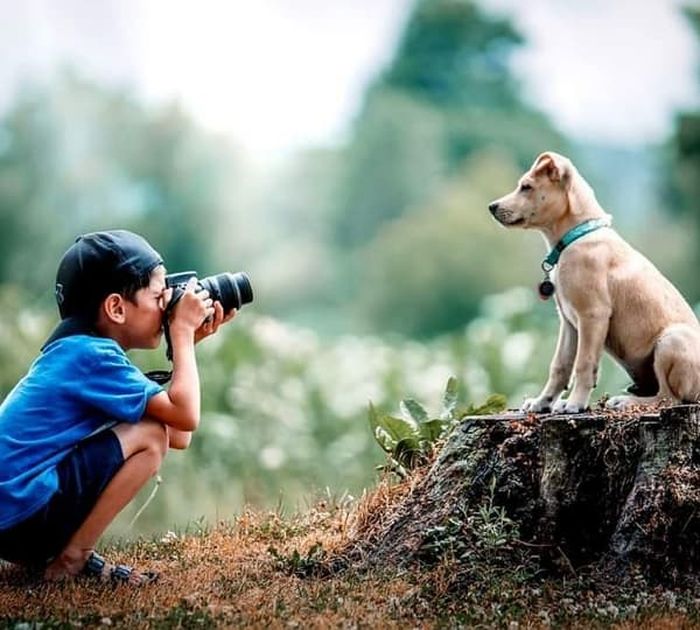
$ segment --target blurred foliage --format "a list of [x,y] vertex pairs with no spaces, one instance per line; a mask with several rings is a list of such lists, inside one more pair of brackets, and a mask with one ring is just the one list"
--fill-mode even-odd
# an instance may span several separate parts
[[441,108],[473,106],[486,107],[516,108],[520,105],[508,64],[513,47],[523,43],[523,39],[505,19],[486,17],[477,4],[469,0],[419,0],[408,22],[391,65],[385,73],[382,82],[384,86],[391,87],[420,96]]
[[[256,295],[256,309],[309,325],[320,330],[333,326],[333,319],[339,319],[336,302],[338,282],[333,267],[338,254],[329,237],[328,209],[330,205],[340,157],[335,149],[309,149],[299,155],[262,181],[255,184],[254,202],[247,206],[249,211],[245,213],[245,225],[240,226],[248,248],[244,251],[246,268],[250,270],[255,281]],[[343,329],[335,326],[333,333]]]
[[[508,261],[499,260],[504,247],[496,243],[503,235],[485,217],[487,202],[513,188],[517,175],[544,149],[564,150],[565,143],[545,118],[521,101],[518,84],[507,65],[511,54],[524,41],[507,20],[488,16],[470,0],[422,0],[416,4],[391,63],[371,87],[353,131],[340,172],[334,217],[336,242],[349,253],[340,263],[340,283],[369,330],[392,331],[410,335],[430,336],[455,328],[474,315],[480,296],[503,287],[503,281],[492,282],[494,275],[507,276]],[[404,306],[424,302],[428,294],[432,301],[423,312],[405,312]],[[472,228],[478,229],[480,241],[476,244]],[[483,156],[497,152],[498,162]],[[490,163],[480,168],[481,158]]]
[[[397,401],[412,397],[430,410],[443,407],[445,382],[454,375],[458,388],[449,392],[461,400],[480,403],[495,391],[507,396],[510,407],[517,407],[525,397],[537,393],[546,378],[548,365],[556,340],[557,319],[553,304],[540,302],[530,289],[514,289],[484,299],[477,317],[457,334],[441,337],[426,344],[413,341],[394,342],[374,337],[343,336],[325,341],[315,332],[258,315],[248,307],[229,325],[197,347],[202,386],[202,422],[188,451],[170,453],[161,471],[163,482],[155,498],[136,523],[139,531],[183,527],[201,516],[210,522],[229,517],[247,504],[284,509],[301,508],[317,494],[329,493],[336,496],[347,492],[355,495],[375,481],[376,467],[386,462],[367,425],[367,406],[370,399],[379,414],[395,414]],[[0,397],[4,397],[30,364],[51,325],[50,318],[28,307],[17,309],[18,294],[13,288],[0,291]],[[595,397],[619,392],[628,379],[606,358]],[[134,351],[131,356],[144,370],[165,366],[163,351]],[[151,490],[149,486],[121,517],[115,529],[123,532]]]
[[[697,201],[700,197],[700,110],[682,112],[677,115],[676,130],[670,144],[671,162],[668,179],[668,186],[670,193],[670,207],[677,213],[691,219],[696,243],[700,235],[700,206]],[[684,12],[700,40],[700,8],[696,6],[686,6]],[[688,289],[692,299],[696,300],[700,299],[700,280],[697,273],[691,273]],[[695,270],[700,263],[700,252],[694,247],[690,264]],[[698,70],[700,79],[700,66]]]
[[35,357],[40,346],[48,335],[53,318],[49,317],[44,311],[27,306],[27,300],[26,293],[21,288],[10,285],[0,285],[0,403],[14,386],[25,372]]
[[427,198],[439,188],[447,171],[447,162],[444,149],[444,130],[441,118],[434,108],[410,95],[390,90],[374,90],[356,127],[353,138],[347,150],[339,182],[338,205],[335,233],[338,244],[349,249],[366,244],[385,222],[398,218]]
[[201,132],[176,105],[148,110],[125,93],[92,85],[67,70],[46,86],[25,89],[0,125],[0,283],[11,282],[25,287],[30,294],[50,294],[57,261],[79,233],[114,227],[130,228],[146,236],[163,255],[171,269],[197,268],[208,272],[221,252],[214,251],[220,241],[211,234],[222,227],[235,234],[230,228],[232,209],[222,187],[234,172],[231,153],[226,144]]
[[380,329],[398,331],[410,336],[419,337],[458,329],[477,315],[482,296],[503,290],[514,284],[536,285],[540,278],[539,261],[542,256],[542,239],[534,234],[516,230],[509,234],[493,220],[487,210],[488,202],[511,188],[519,175],[514,164],[508,162],[508,157],[495,151],[477,155],[465,164],[463,172],[456,174],[435,199],[402,220],[387,224],[362,252],[362,259],[366,266],[361,301],[366,309],[366,317]]

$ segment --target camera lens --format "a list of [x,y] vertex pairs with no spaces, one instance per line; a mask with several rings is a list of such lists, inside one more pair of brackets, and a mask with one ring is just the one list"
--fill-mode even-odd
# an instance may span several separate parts
[[212,299],[221,302],[225,313],[229,312],[233,309],[239,309],[244,305],[253,301],[253,292],[249,277],[246,273],[242,272],[233,273],[227,272],[204,278],[199,281],[200,286],[208,291]]

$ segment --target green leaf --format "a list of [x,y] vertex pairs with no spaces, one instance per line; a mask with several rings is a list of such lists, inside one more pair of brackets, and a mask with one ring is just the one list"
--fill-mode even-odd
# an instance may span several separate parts
[[429,419],[428,414],[424,407],[414,399],[409,398],[401,401],[400,406],[402,414],[406,420],[415,422],[417,424],[428,421]]
[[374,430],[373,435],[378,443],[382,449],[388,453],[393,453],[395,447],[398,442],[390,436],[381,426],[377,426]]
[[506,397],[500,394],[491,394],[484,403],[479,406],[471,404],[459,410],[458,417],[478,415],[486,415],[499,413],[505,409],[507,405],[507,401]]
[[474,410],[474,415],[485,415],[499,413],[506,409],[507,404],[507,400],[505,396],[501,394],[492,394],[487,398],[486,402]]
[[401,400],[400,407],[402,417],[396,417],[379,412],[370,401],[368,418],[374,437],[384,451],[390,454],[394,472],[400,474],[412,469],[426,461],[433,449],[434,443],[444,435],[447,429],[453,425],[456,419],[468,415],[480,415],[498,413],[506,407],[506,398],[501,395],[492,395],[480,406],[471,405],[457,408],[458,394],[458,385],[455,377],[449,377],[443,397],[443,407],[440,418],[431,418],[423,406],[412,398]]
[[446,420],[449,419],[453,419],[453,415],[457,405],[458,399],[458,383],[456,377],[450,377],[448,380],[442,401],[442,410],[439,418]]
[[448,423],[448,421],[440,419],[432,419],[420,424],[420,432],[422,437],[431,444],[437,440],[443,433]]
[[396,444],[396,440],[392,440],[391,436],[379,425],[379,414],[370,400],[368,411],[368,419],[371,431],[373,436],[383,450],[389,453],[391,453]]
[[414,468],[420,461],[422,453],[419,440],[412,436],[401,439],[398,443],[397,443],[393,453],[394,459],[402,466],[409,469]]
[[419,438],[419,433],[414,425],[401,418],[394,417],[389,415],[384,414],[379,416],[379,420],[380,426],[386,430],[392,438],[398,442],[405,438]]
[[413,420],[408,421],[401,418],[395,417],[379,412],[370,401],[368,416],[369,423],[375,438],[383,450],[389,453],[393,453],[399,443],[403,440],[413,440],[417,445],[421,435],[417,425]]

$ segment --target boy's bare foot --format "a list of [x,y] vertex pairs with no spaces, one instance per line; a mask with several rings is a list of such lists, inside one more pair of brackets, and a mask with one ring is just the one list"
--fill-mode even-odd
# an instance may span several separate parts
[[48,580],[53,581],[73,578],[79,576],[84,576],[106,582],[110,582],[114,584],[129,584],[135,586],[141,586],[155,582],[158,578],[158,574],[154,572],[139,572],[128,566],[109,563],[93,550],[77,550],[66,549],[62,554],[52,561],[47,567],[43,577]]

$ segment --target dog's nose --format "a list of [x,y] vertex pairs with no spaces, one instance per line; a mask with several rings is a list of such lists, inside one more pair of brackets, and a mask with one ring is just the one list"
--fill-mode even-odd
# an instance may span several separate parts
[[495,214],[498,209],[499,205],[499,203],[497,202],[491,202],[488,207],[490,212],[493,214]]

